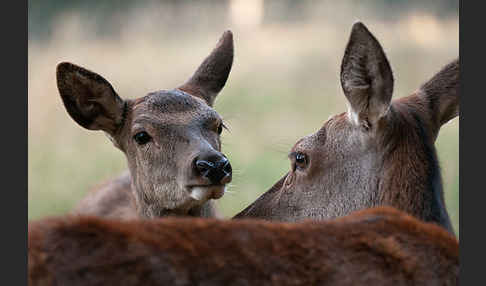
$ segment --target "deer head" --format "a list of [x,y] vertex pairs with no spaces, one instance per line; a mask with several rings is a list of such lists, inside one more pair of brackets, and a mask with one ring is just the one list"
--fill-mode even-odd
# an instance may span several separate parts
[[223,35],[216,47],[202,63],[191,78],[177,89],[156,91],[134,100],[121,98],[108,81],[96,73],[67,62],[61,63],[57,66],[57,84],[64,105],[69,114],[79,125],[90,130],[103,130],[116,147],[120,149],[126,156],[131,176],[131,188],[138,213],[143,217],[156,217],[169,214],[186,214],[192,209],[205,203],[210,199],[218,199],[224,194],[225,186],[232,178],[231,166],[225,155],[221,153],[220,135],[223,130],[222,119],[212,107],[213,102],[226,83],[233,62],[233,40],[231,31],[227,31]]
[[453,231],[444,203],[441,179],[434,142],[441,126],[459,114],[459,60],[452,62],[410,96],[391,101],[394,81],[390,65],[380,44],[362,23],[357,22],[353,26],[341,65],[341,85],[349,107],[347,112],[331,117],[320,130],[299,140],[289,152],[290,169],[287,175],[236,217],[257,217],[276,220],[293,221],[309,218],[325,219],[347,215],[353,211],[380,205],[392,206],[428,221],[435,222]]

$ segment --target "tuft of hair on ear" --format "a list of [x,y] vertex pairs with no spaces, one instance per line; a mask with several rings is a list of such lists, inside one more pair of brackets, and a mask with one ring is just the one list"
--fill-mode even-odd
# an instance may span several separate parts
[[207,56],[189,80],[178,88],[179,89],[192,95],[204,99],[209,106],[212,106],[216,97],[225,85],[231,70],[233,61],[234,54],[233,35],[230,30],[224,32],[213,51]]
[[375,122],[387,112],[392,97],[394,81],[391,67],[383,50],[377,39],[371,33],[362,22],[357,22],[353,24],[350,36],[345,51],[341,65],[341,72],[340,77],[342,89],[349,103],[351,111],[350,117],[355,119],[361,125],[366,126]]

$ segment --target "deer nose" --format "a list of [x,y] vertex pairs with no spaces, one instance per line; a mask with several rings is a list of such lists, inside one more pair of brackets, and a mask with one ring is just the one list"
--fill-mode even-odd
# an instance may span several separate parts
[[219,156],[211,156],[207,158],[201,159],[196,160],[195,164],[197,170],[201,176],[209,179],[212,184],[225,184],[230,182],[232,177],[232,168],[230,163],[228,159],[223,156],[217,155]]

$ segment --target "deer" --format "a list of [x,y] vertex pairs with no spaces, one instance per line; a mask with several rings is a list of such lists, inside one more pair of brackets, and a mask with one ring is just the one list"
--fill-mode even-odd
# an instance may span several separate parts
[[232,66],[234,49],[232,31],[225,31],[216,46],[200,65],[190,79],[175,89],[154,91],[135,99],[122,99],[107,80],[98,74],[84,68],[68,62],[58,64],[56,72],[58,89],[66,110],[72,119],[81,126],[89,130],[102,130],[116,147],[123,152],[127,160],[128,170],[118,177],[91,191],[77,206],[71,213],[126,219],[133,218],[143,218],[147,219],[165,216],[195,216],[212,217],[217,214],[212,201],[220,198],[224,195],[226,186],[232,179],[232,168],[228,159],[221,151],[220,135],[225,127],[222,118],[212,107],[215,99],[225,85]]
[[363,23],[357,21],[353,26],[342,60],[340,76],[341,86],[348,104],[348,111],[329,118],[318,131],[297,141],[289,153],[290,170],[266,192],[233,218],[255,218],[290,222],[306,219],[329,219],[347,215],[353,211],[384,205],[399,209],[427,222],[433,222],[453,232],[449,216],[445,206],[440,169],[434,144],[442,125],[459,115],[459,59],[449,63],[411,95],[392,100],[394,77],[388,60],[379,42]]
[[28,281],[31,286],[55,285],[256,285],[459,285],[459,244],[457,239],[445,229],[433,223],[428,223],[406,213],[390,207],[382,206],[354,212],[346,216],[330,220],[306,220],[298,222],[275,222],[258,219],[222,220],[212,218],[170,217],[151,220],[118,220],[92,216],[63,216],[47,218],[29,223],[28,232]]

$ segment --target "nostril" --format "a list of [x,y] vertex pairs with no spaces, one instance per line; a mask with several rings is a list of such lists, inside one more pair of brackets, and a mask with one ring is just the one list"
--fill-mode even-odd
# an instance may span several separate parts
[[220,184],[226,184],[230,182],[231,182],[232,176],[232,168],[230,163],[228,162],[230,161],[226,161],[224,165],[222,166],[221,173],[222,177],[220,179]]
[[214,164],[211,162],[206,161],[202,160],[198,160],[196,163],[196,166],[199,168],[205,169],[209,169],[214,167]]
[[197,169],[203,176],[207,176],[210,171],[214,168],[214,163],[203,160],[197,160],[196,163],[196,167]]
[[223,167],[223,171],[227,174],[231,174],[232,170],[232,168],[230,163],[227,159]]
[[232,169],[231,165],[228,160],[225,156],[221,154],[213,153],[208,156],[204,156],[204,158],[199,157],[194,161],[194,165],[198,175],[207,179],[208,179],[211,184],[225,184],[231,181],[232,173]]

